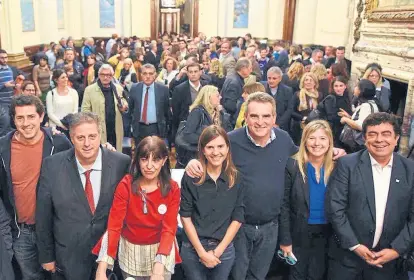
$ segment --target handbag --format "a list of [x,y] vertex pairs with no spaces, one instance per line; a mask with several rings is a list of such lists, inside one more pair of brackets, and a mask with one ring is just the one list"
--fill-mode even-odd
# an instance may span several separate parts
[[333,106],[337,107],[336,106],[336,100],[335,96],[331,95],[327,95],[318,105],[317,108],[313,109],[308,115],[305,121],[305,124],[307,124],[312,121],[317,120],[327,120],[327,116],[325,108],[325,103],[328,98],[333,100]]
[[[185,138],[184,132],[186,125],[187,120],[184,120],[180,122],[180,123],[177,130],[175,140],[175,145],[180,149],[182,149],[186,151],[197,152],[198,150],[198,145],[196,145],[188,143],[186,139]],[[204,113],[202,110],[202,118],[201,118],[199,126],[204,122]]]
[[[365,142],[363,132],[361,131],[356,130],[352,128],[347,124],[346,123],[340,135],[339,140],[350,148],[353,149],[357,147],[358,146],[364,145]],[[358,120],[360,110],[358,110],[353,120]],[[372,104],[368,102],[370,106],[371,110],[371,114],[375,111]]]

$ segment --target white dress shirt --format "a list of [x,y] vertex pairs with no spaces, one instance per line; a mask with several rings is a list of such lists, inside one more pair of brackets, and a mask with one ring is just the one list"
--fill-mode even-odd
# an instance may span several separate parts
[[[94,163],[90,169],[92,171],[90,174],[90,178],[92,186],[95,208],[96,208],[98,203],[101,190],[101,186],[102,166],[102,152],[100,148],[98,154],[98,155]],[[80,163],[76,157],[76,161],[82,184],[83,188],[84,189],[85,189],[86,179],[86,177],[84,173],[87,171]]]
[[376,225],[374,239],[372,247],[373,249],[377,246],[383,230],[384,217],[385,213],[388,196],[391,177],[393,158],[393,154],[387,165],[383,167],[370,155],[372,169],[374,186],[375,198],[375,207]]
[[189,80],[188,80],[191,87],[193,87],[198,93],[201,87],[201,83],[199,82],[198,86],[196,86]]

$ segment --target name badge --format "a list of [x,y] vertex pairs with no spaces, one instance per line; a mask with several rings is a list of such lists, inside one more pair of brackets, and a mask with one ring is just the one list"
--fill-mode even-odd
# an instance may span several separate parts
[[164,215],[167,211],[167,206],[164,204],[160,204],[162,205],[159,205],[158,209],[158,213],[162,215]]

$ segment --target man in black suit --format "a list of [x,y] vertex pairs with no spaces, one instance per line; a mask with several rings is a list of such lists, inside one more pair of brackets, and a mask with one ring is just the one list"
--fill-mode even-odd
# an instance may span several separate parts
[[331,67],[332,64],[340,62],[342,60],[344,60],[346,64],[348,73],[349,76],[351,72],[351,70],[352,62],[349,60],[345,58],[345,47],[343,46],[339,46],[336,50],[336,57],[332,57],[327,60],[326,67],[327,69]]
[[166,138],[168,133],[171,122],[171,113],[169,105],[169,89],[165,85],[154,82],[156,77],[156,68],[151,64],[144,64],[142,67],[142,73],[141,73],[143,81],[141,83],[135,84],[131,87],[129,98],[129,116],[131,120],[133,137],[134,137],[136,145],[144,138],[152,135],[156,135],[162,138]]
[[70,127],[70,135],[74,148],[50,157],[44,160],[40,177],[37,197],[36,220],[36,233],[38,241],[39,259],[44,269],[52,273],[52,279],[80,280],[78,279],[94,279],[94,271],[96,256],[92,255],[91,250],[105,232],[109,213],[115,189],[119,182],[128,171],[130,161],[129,157],[123,154],[103,149],[100,145],[99,120],[96,114],[88,112],[74,114]]
[[289,105],[292,100],[293,93],[291,88],[287,86],[280,83],[282,79],[283,73],[279,67],[271,67],[267,73],[267,82],[261,82],[265,87],[267,93],[274,97],[276,104],[276,114],[277,112],[276,124],[282,129],[289,132],[289,126],[291,115],[291,113],[288,109],[291,107]]
[[158,50],[157,44],[156,42],[152,42],[149,47],[150,47],[150,51],[147,52],[144,57],[144,63],[147,64],[151,64],[157,69],[158,69],[160,61],[160,58],[157,53],[157,48]]
[[188,80],[175,87],[175,88],[172,94],[172,130],[174,135],[179,125],[180,121],[186,120],[189,114],[189,108],[196,98],[201,88],[206,83],[200,81],[201,73],[201,66],[196,63],[192,63],[187,66],[187,74]]
[[237,62],[235,68],[235,73],[227,76],[222,89],[221,94],[222,98],[221,102],[223,106],[226,110],[233,118],[237,118],[237,116],[234,116],[237,110],[237,103],[241,98],[242,92],[243,94],[244,79],[248,78],[252,71],[252,66],[251,61],[247,58],[240,58]]
[[8,214],[5,209],[4,204],[0,198],[0,280],[14,280],[14,274],[12,264],[13,251],[12,246],[13,242],[12,241],[12,237],[11,230],[10,226],[11,220]]
[[330,180],[326,198],[326,206],[327,216],[333,227],[335,233],[330,243],[330,259],[328,280],[347,280],[358,279],[371,280],[394,279],[397,272],[396,265],[396,259],[403,255],[412,248],[414,237],[414,162],[393,152],[397,144],[401,130],[396,117],[386,113],[374,113],[367,117],[362,125],[367,149],[344,157],[340,159]]

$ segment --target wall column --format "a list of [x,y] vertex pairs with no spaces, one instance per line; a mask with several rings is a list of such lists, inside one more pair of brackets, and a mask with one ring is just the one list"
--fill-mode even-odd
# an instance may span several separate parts
[[10,65],[19,67],[20,68],[24,68],[31,65],[29,60],[26,56],[24,52],[23,38],[21,18],[21,14],[20,1],[16,0],[2,0],[2,3],[0,7],[0,22],[1,38],[2,48],[8,52],[9,62]]
[[296,7],[296,0],[285,0],[284,23],[283,21],[283,40],[291,42],[293,41],[293,34],[295,21]]

